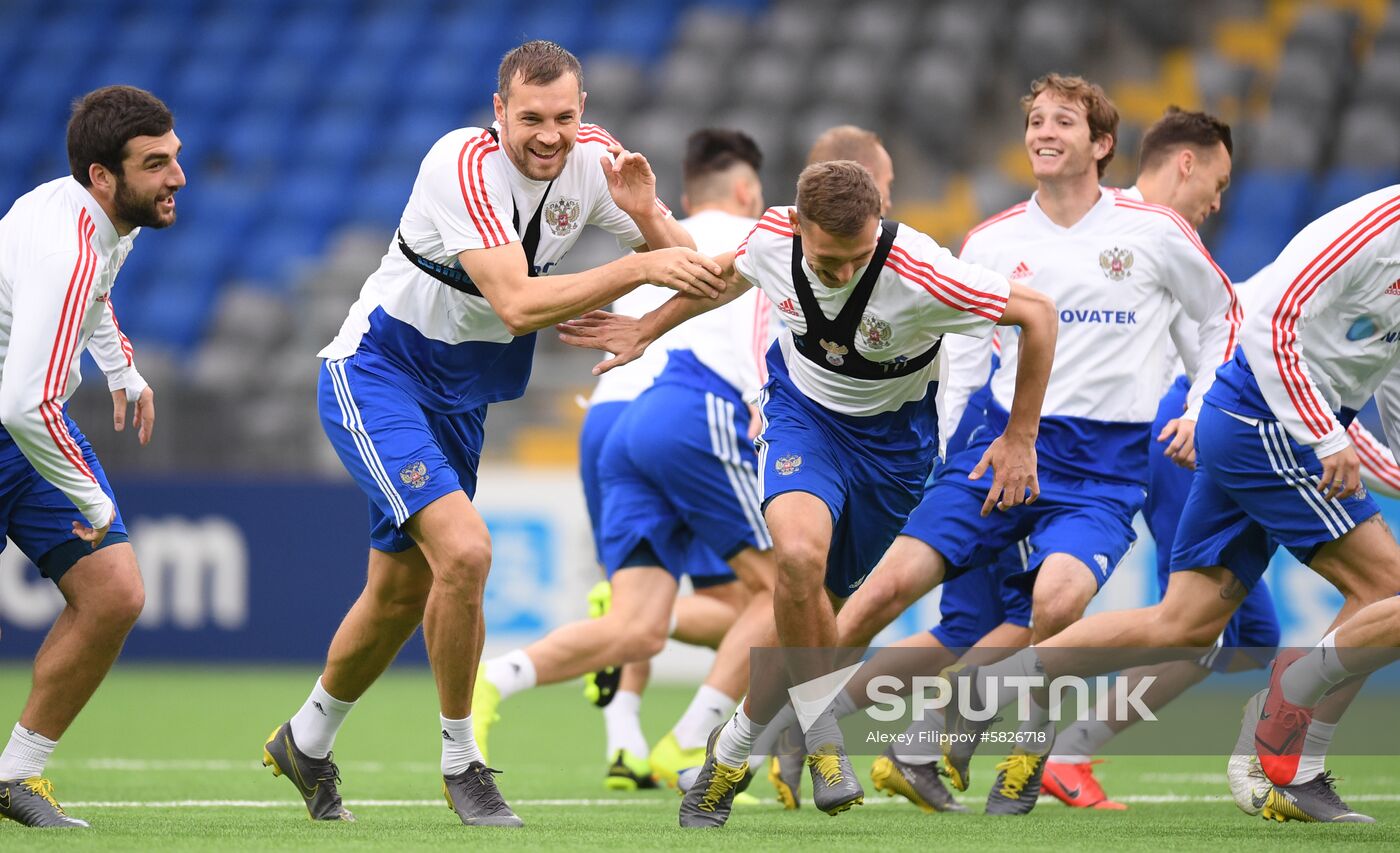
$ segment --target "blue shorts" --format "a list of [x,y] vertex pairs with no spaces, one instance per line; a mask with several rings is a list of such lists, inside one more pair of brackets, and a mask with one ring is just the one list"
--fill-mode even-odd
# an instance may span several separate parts
[[981,516],[981,510],[991,484],[991,471],[975,482],[966,477],[980,460],[992,436],[950,458],[909,519],[901,534],[916,538],[935,548],[948,564],[946,580],[952,580],[967,571],[991,564],[1022,539],[1030,539],[1026,570],[1006,579],[1006,583],[1029,590],[1040,564],[1052,553],[1066,553],[1088,566],[1101,588],[1137,537],[1131,521],[1143,504],[1143,488],[1133,484],[1081,479],[1042,469],[1039,475],[1041,494],[1035,503]]
[[1379,507],[1366,492],[1343,500],[1325,500],[1316,487],[1323,469],[1313,450],[1294,441],[1276,420],[1260,420],[1253,426],[1207,402],[1203,407],[1196,429],[1197,466],[1171,557],[1172,572],[1214,566],[1226,566],[1249,590],[1259,583],[1277,544],[1285,546],[1299,562],[1308,563],[1319,547],[1338,538],[1379,511]]
[[913,401],[892,412],[866,417],[842,415],[813,402],[793,385],[775,343],[768,356],[770,378],[760,398],[765,427],[757,443],[764,504],[784,493],[805,492],[824,500],[831,514],[833,526],[825,583],[833,595],[843,599],[850,596],[874,568],[902,528],[910,511],[918,504],[938,448],[935,387],[931,385],[924,399]]
[[580,474],[598,562],[603,563],[601,538],[602,522],[602,491],[599,468],[603,445],[612,428],[630,401],[611,401],[590,405],[584,417],[579,436],[579,458]]
[[944,584],[940,604],[940,621],[929,633],[946,647],[952,649],[966,649],[972,647],[994,628],[1005,623],[1028,628],[1031,623],[1031,599],[1027,590],[1004,582],[1025,571],[1028,554],[1023,552],[1023,545],[1019,542],[999,555],[993,564],[964,573]]
[[484,434],[486,404],[456,415],[427,410],[405,389],[408,383],[360,368],[354,356],[346,359],[324,360],[318,383],[318,406],[323,428],[347,471],[369,498],[370,545],[380,551],[397,553],[417,545],[403,529],[409,518],[435,500],[458,490],[473,498]]
[[[96,550],[73,534],[72,525],[75,521],[87,526],[88,522],[66,495],[41,476],[20,450],[8,433],[0,427],[0,551],[5,547],[5,536],[13,541],[45,577],[57,584],[65,573],[80,559]],[[116,501],[103,470],[85,437],[65,411],[64,420],[65,426],[103,492]],[[98,549],[129,540],[119,508],[109,530]]]
[[[690,575],[693,583],[734,579],[725,561],[747,547],[769,550],[773,544],[763,521],[756,469],[757,457],[747,437],[750,412],[737,391],[687,351],[674,351],[654,384],[626,407],[605,440],[599,465],[603,508],[602,561],[610,577],[619,569],[658,562],[674,576]],[[648,548],[640,562],[633,556],[643,544]]]

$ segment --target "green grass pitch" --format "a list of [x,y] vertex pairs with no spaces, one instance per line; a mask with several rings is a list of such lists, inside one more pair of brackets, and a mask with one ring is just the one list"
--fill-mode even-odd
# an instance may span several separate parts
[[[677,797],[666,791],[620,794],[603,790],[602,721],[574,683],[530,692],[506,702],[490,748],[504,793],[527,824],[523,831],[463,828],[440,797],[435,691],[426,671],[405,670],[389,673],[356,708],[336,744],[345,800],[360,820],[352,825],[310,824],[292,786],[260,766],[262,740],[298,706],[316,677],[314,669],[171,668],[119,666],[61,744],[48,772],[69,812],[92,821],[92,831],[40,833],[0,821],[0,850],[302,850],[322,848],[418,850],[473,848],[709,849],[1034,850],[1266,850],[1361,846],[1382,850],[1400,847],[1400,796],[1394,759],[1340,757],[1331,762],[1351,803],[1381,821],[1373,826],[1278,825],[1242,815],[1227,798],[1221,758],[1117,757],[1098,767],[1109,794],[1130,801],[1129,812],[1073,812],[1050,800],[1025,819],[924,815],[906,803],[887,800],[868,783],[869,756],[854,759],[867,789],[867,805],[832,819],[807,807],[791,814],[775,806],[767,780],[758,779],[752,789],[766,804],[739,808],[724,830],[704,832],[677,829]],[[644,700],[644,725],[653,740],[663,735],[689,698],[689,688],[657,687]],[[26,668],[0,667],[0,720],[16,719],[29,682]],[[967,802],[980,812],[995,758],[978,757]]]

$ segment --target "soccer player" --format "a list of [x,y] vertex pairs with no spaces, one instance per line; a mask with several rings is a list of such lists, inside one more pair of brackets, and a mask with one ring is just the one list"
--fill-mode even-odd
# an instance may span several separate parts
[[[623,409],[602,444],[597,469],[602,493],[601,554],[612,585],[611,606],[604,616],[563,626],[527,647],[487,661],[475,687],[477,739],[482,746],[499,702],[530,687],[562,681],[607,665],[649,660],[666,642],[680,576],[693,571],[701,583],[716,573],[706,562],[718,555],[748,588],[745,612],[771,612],[773,575],[771,540],[761,518],[747,399],[755,398],[762,380],[762,354],[770,338],[768,302],[753,291],[658,341],[667,362],[653,384]],[[700,251],[722,254],[742,242],[763,209],[758,148],[748,136],[733,131],[703,130],[691,137],[683,176],[688,217],[680,224],[693,234]],[[673,787],[681,770],[702,763],[706,735],[731,712],[748,678],[749,649],[763,638],[761,619],[741,615],[720,643],[712,670],[676,726],[652,751],[649,769]],[[616,760],[645,757],[644,743],[627,749]]]
[[[1400,186],[1392,186],[1343,205],[1304,228],[1254,281],[1238,350],[1217,372],[1196,429],[1197,468],[1172,554],[1172,573],[1163,602],[1149,608],[1095,615],[1000,663],[968,670],[953,681],[953,702],[966,690],[982,696],[993,709],[1007,702],[1000,677],[1024,673],[1084,675],[1111,669],[1142,648],[1210,646],[1263,572],[1277,543],[1332,582],[1345,597],[1329,643],[1351,636],[1336,630],[1368,605],[1390,598],[1400,586],[1400,549],[1359,480],[1359,458],[1344,427],[1374,393],[1389,435],[1395,431],[1394,371],[1400,352],[1393,344],[1400,315],[1394,258],[1400,251]],[[1296,657],[1283,654],[1275,660],[1255,735],[1264,768],[1275,785],[1262,809],[1265,816],[1331,822],[1370,821],[1341,802],[1318,756],[1304,750],[1310,715],[1291,712],[1313,693],[1278,686]],[[976,744],[944,751],[954,773],[965,767]],[[949,731],[974,732],[980,727],[950,710]],[[1367,638],[1366,623],[1358,623],[1356,634]],[[1096,656],[1063,650],[1098,649]]]
[[[993,377],[984,434],[946,464],[871,579],[841,618],[853,637],[874,632],[856,627],[872,621],[879,625],[941,581],[987,563],[1023,538],[1031,541],[1025,571],[1007,582],[1032,592],[1032,637],[1048,636],[1079,617],[1135,538],[1131,520],[1142,504],[1151,420],[1163,384],[1160,373],[1144,372],[1141,365],[1164,365],[1172,317],[1179,309],[1201,324],[1196,338],[1175,340],[1188,365],[1221,362],[1232,347],[1236,306],[1230,283],[1210,259],[1191,226],[1172,210],[1126,198],[1098,184],[1115,146],[1117,111],[1099,87],[1080,78],[1052,74],[1036,81],[1022,103],[1026,119],[1025,144],[1038,187],[1031,199],[990,219],[969,233],[961,256],[1050,294],[1059,306],[1061,330],[1037,446],[1043,492],[1037,503],[990,517],[979,516],[980,496],[967,478],[991,435],[999,432],[1017,375],[1015,336],[1001,335],[1005,362]],[[1043,707],[1036,712],[1036,731],[1003,762],[987,803],[989,813],[1025,814],[1039,794],[1049,736]],[[957,417],[970,390],[985,376],[992,349],[984,344],[969,354],[965,346],[947,396],[948,417]],[[1202,369],[1191,392],[1197,405],[1211,377]],[[1192,422],[1183,418],[1173,424],[1173,433],[1189,432]],[[966,791],[967,776],[952,775],[953,787]]]
[[62,593],[66,603],[35,658],[32,689],[0,758],[0,816],[29,827],[87,827],[89,823],[66,815],[43,771],[54,748],[110,670],[145,601],[142,579],[109,483],[90,445],[66,411],[66,403],[81,382],[80,353],[86,347],[106,376],[113,400],[114,430],[123,431],[130,403],[136,406],[132,423],[143,446],[151,439],[155,416],[153,392],[135,368],[132,348],[117,324],[111,297],[114,281],[141,228],[164,228],[176,221],[175,193],[187,183],[178,161],[181,146],[170,111],[151,93],[127,86],[109,86],[76,100],[66,133],[71,175],[45,183],[19,198],[0,222],[0,472],[3,476],[3,531]]
[[892,159],[879,136],[872,131],[853,125],[840,125],[829,129],[820,134],[809,149],[807,165],[838,160],[849,160],[859,163],[869,171],[882,199],[882,215],[888,215],[891,209],[892,189],[894,174]]
[[[809,165],[798,179],[796,206],[769,209],[737,253],[720,258],[730,285],[722,300],[756,285],[777,305],[798,305],[768,356],[769,378],[761,399],[764,428],[758,442],[765,515],[779,561],[773,632],[784,647],[819,649],[835,646],[835,607],[858,588],[919,498],[937,445],[936,380],[944,334],[986,335],[997,325],[1021,325],[1025,356],[1006,433],[992,442],[975,473],[979,477],[991,466],[995,476],[981,509],[1016,506],[1037,493],[1034,450],[1037,416],[1053,357],[1055,325],[1051,301],[982,268],[959,262],[924,234],[880,217],[883,201],[867,169],[849,160]],[[752,744],[785,700],[780,685],[756,684],[733,717],[710,734],[704,767],[682,802],[680,823],[685,827],[721,826],[727,821],[735,792],[746,777]],[[595,371],[633,358],[663,332],[714,303],[674,298],[638,322],[594,313],[562,327],[565,341],[618,353]],[[864,800],[832,716],[826,714],[807,730],[815,805],[836,814]],[[791,677],[802,682],[812,674],[794,666]]]
[[[655,179],[644,157],[624,150],[604,129],[581,122],[585,99],[579,62],[553,42],[531,41],[508,52],[500,63],[494,127],[456,129],[437,141],[423,161],[398,229],[377,271],[370,276],[335,340],[324,349],[318,401],[323,425],[344,466],[369,497],[371,526],[368,580],[331,642],[326,666],[304,705],[266,740],[263,762],[293,781],[313,819],[352,820],[342,803],[330,748],[345,717],[421,622],[438,691],[444,792],[464,825],[521,826],[521,821],[506,805],[472,736],[471,697],[483,638],[482,593],[490,562],[490,537],[472,503],[487,404],[519,397],[528,381],[536,330],[608,303],[645,281],[713,296],[722,289],[718,266],[694,251],[691,239],[655,197]],[[602,227],[639,252],[590,271],[535,281],[558,263],[589,222]]]

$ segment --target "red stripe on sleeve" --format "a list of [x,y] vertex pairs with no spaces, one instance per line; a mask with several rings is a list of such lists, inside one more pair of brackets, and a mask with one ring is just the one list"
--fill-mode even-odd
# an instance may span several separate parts
[[906,279],[922,287],[935,298],[954,309],[982,317],[994,323],[999,321],[1004,311],[1005,305],[970,301],[960,302],[955,294],[942,284],[906,266],[892,252],[886,263],[887,267],[894,270]]

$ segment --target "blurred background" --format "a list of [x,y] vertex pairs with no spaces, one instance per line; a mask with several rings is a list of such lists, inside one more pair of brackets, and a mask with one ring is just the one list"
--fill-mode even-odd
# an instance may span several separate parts
[[[552,38],[581,57],[589,99],[585,116],[649,157],[664,199],[677,208],[683,139],[699,126],[737,126],[756,137],[768,158],[763,174],[770,203],[785,203],[812,138],[834,124],[855,123],[879,132],[894,157],[896,216],[956,248],[968,228],[1030,192],[1017,99],[1033,78],[1051,70],[1083,74],[1105,85],[1124,116],[1118,153],[1105,183],[1131,185],[1141,131],[1172,104],[1210,110],[1235,125],[1234,182],[1203,234],[1220,264],[1238,281],[1258,270],[1310,219],[1344,201],[1400,179],[1400,4],[1391,0],[945,0],[682,0],[536,0],[346,0],[0,0],[0,211],[36,184],[68,173],[63,132],[72,99],[103,84],[124,83],[151,89],[174,109],[188,180],[174,228],[143,234],[120,276],[113,303],[136,349],[138,366],[157,391],[159,428],[149,448],[109,432],[110,403],[95,368],[71,404],[116,486],[154,596],[129,653],[159,657],[318,657],[364,575],[364,507],[320,431],[314,400],[318,349],[330,340],[389,241],[423,154],[447,130],[489,122],[498,58],[525,38]],[[581,593],[594,578],[574,466],[592,355],[560,346],[545,335],[526,398],[491,408],[481,500],[497,542],[489,613],[495,638],[528,637],[582,611]],[[0,656],[28,656],[59,606],[55,591],[10,547],[0,558]],[[1134,605],[1153,591],[1150,548],[1138,548],[1104,602]],[[614,240],[594,235],[575,248],[566,269],[591,267],[616,255]],[[1318,613],[1289,616],[1302,642],[1328,607],[1323,596]],[[897,629],[925,627],[936,598],[927,601]]]

